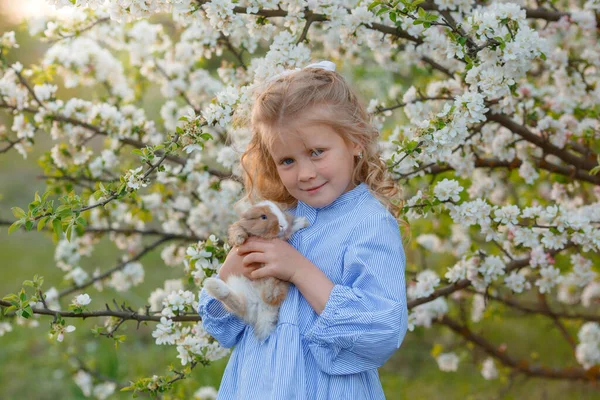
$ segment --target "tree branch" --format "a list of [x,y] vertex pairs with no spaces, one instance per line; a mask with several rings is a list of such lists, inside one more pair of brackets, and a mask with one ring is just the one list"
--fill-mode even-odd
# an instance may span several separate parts
[[[533,314],[544,315],[548,317],[552,317],[555,316],[559,318],[578,320],[582,320],[592,322],[600,322],[600,315],[560,312],[554,311],[550,312],[546,309],[544,309],[531,305],[522,303],[510,298],[492,294],[488,292],[485,296],[490,299],[504,304],[510,307],[528,314]],[[479,293],[468,287],[467,291],[474,293]]]
[[535,134],[525,127],[515,122],[509,117],[505,115],[495,114],[489,111],[486,115],[488,120],[496,122],[518,135],[522,137],[529,142],[534,144],[542,149],[545,153],[554,155],[566,163],[583,170],[588,171],[592,169],[596,166],[595,162],[579,157],[567,151],[557,147],[543,138]]
[[60,292],[58,297],[61,298],[68,295],[81,290],[89,286],[110,276],[115,272],[124,268],[127,264],[138,260],[146,254],[163,243],[164,243],[173,239],[172,237],[162,237],[145,248],[132,258],[129,259],[120,263],[114,267],[99,275],[90,279],[82,284],[78,286],[74,286],[68,289],[64,290]]
[[[414,299],[408,302],[408,308],[409,310],[417,306],[434,300],[439,297],[447,296],[457,291],[471,286],[471,281],[465,278],[452,284],[436,290],[430,296]],[[529,265],[530,258],[526,258],[513,261],[507,264],[505,269],[505,273],[509,273],[513,270],[519,269]],[[574,244],[568,243],[563,250],[552,250],[548,252],[552,256],[568,248]]]
[[467,326],[460,324],[446,315],[437,322],[446,326],[469,342],[474,344],[499,361],[504,365],[518,371],[523,374],[532,377],[540,377],[550,379],[555,379],[581,381],[595,381],[600,380],[600,374],[587,371],[582,368],[571,367],[562,369],[551,368],[538,365],[532,365],[529,361],[521,359],[516,359],[508,355],[506,351],[501,349],[470,330]]
[[[49,114],[45,116],[54,121],[66,123],[82,127],[102,136],[111,137],[109,133],[104,131],[96,126],[90,124],[76,119],[55,114]],[[220,179],[229,179],[240,182],[240,178],[233,175],[222,172],[221,171],[210,168],[206,171]],[[143,148],[146,146],[143,142],[129,138],[117,138],[120,142],[138,148]],[[30,108],[19,109],[16,107],[0,102],[0,108],[7,108],[12,110],[28,112],[31,113],[36,114],[39,110]],[[171,154],[165,157],[166,159],[177,164],[184,166],[186,165],[186,160],[180,157]],[[161,151],[157,151],[156,154],[159,155],[165,154]]]
[[[149,321],[160,322],[161,315],[146,315],[140,314],[135,311],[130,311],[110,310],[107,306],[107,310],[102,310],[98,311],[77,313],[69,311],[52,310],[50,309],[39,307],[32,307],[33,314],[47,315],[65,318],[81,318],[83,319],[95,317],[114,317],[126,320],[134,320],[140,322]],[[201,321],[200,315],[195,314],[193,315],[184,315],[168,318],[175,322],[184,322],[189,321],[194,322]],[[0,306],[5,307],[12,307],[11,303],[0,299]]]
[[47,43],[52,44],[63,40],[68,39],[79,36],[83,33],[89,30],[90,30],[97,25],[100,24],[110,21],[110,17],[105,17],[97,20],[85,27],[81,29],[76,30],[75,33],[74,33],[70,35],[64,36],[60,34],[61,37],[59,38],[47,41]]
[[[539,169],[565,176],[574,179],[591,183],[595,185],[600,185],[600,175],[591,175],[587,172],[579,169],[562,166],[551,163],[543,159],[533,159],[534,165]],[[502,160],[495,158],[476,158],[475,163],[475,167],[480,168],[488,168],[492,169],[499,168],[506,168],[510,170],[517,169],[521,166],[522,160],[515,158],[511,161]],[[431,163],[414,171],[402,175],[401,178],[407,178],[414,174],[423,170],[429,168],[428,173],[435,174],[455,170],[450,165],[440,165]]]

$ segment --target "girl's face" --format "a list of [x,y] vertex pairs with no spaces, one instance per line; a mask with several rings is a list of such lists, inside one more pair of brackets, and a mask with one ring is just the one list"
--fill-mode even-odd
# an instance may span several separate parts
[[315,208],[320,208],[329,205],[343,193],[353,189],[352,177],[354,166],[354,156],[358,155],[359,146],[352,143],[347,143],[329,126],[320,124],[316,125],[306,125],[296,124],[295,128],[283,134],[274,143],[271,150],[271,155],[276,165],[279,176],[284,186],[293,197]]

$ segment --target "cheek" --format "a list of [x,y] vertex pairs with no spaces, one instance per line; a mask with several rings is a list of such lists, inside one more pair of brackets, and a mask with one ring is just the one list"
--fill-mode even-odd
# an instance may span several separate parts
[[295,176],[294,172],[290,169],[282,170],[278,169],[278,173],[281,180],[284,186],[289,187],[294,181],[295,183]]

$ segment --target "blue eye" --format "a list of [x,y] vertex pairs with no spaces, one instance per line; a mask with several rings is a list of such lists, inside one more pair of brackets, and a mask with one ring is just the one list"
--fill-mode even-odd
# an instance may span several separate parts
[[314,149],[313,151],[312,149],[311,155],[319,156],[320,155],[324,152],[323,151],[322,149]]
[[[289,158],[285,158],[287,159],[283,159],[280,163],[283,165],[290,165],[293,160]],[[290,161],[289,163],[287,162]]]
[[264,213],[262,216],[261,214],[261,219],[266,220],[267,218],[267,217]]

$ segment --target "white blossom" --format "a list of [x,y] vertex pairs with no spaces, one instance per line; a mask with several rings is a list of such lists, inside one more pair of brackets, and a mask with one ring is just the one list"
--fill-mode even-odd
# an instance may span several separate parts
[[527,281],[525,276],[516,271],[512,271],[510,275],[506,277],[504,281],[508,288],[510,288],[513,292],[517,293],[521,293],[525,290],[529,290],[531,287],[530,283]]
[[436,185],[434,189],[434,193],[437,198],[441,201],[445,201],[449,199],[457,203],[460,199],[459,194],[463,189],[460,185],[457,180],[452,180],[444,179]]
[[116,383],[114,382],[104,382],[95,386],[93,390],[93,395],[99,400],[104,400],[108,398],[114,393],[117,387]]
[[492,380],[497,378],[498,376],[498,371],[495,365],[494,359],[490,357],[485,360],[482,365],[482,369],[481,372],[483,377],[487,380]]
[[12,327],[10,323],[6,322],[0,322],[0,337],[4,336],[7,332],[11,332],[12,331]]
[[545,293],[550,292],[550,290],[560,282],[563,278],[560,274],[560,270],[552,266],[548,266],[540,269],[540,279],[536,280],[535,285],[539,287],[540,293]]
[[88,397],[92,394],[93,384],[93,380],[92,376],[83,370],[79,369],[74,375],[73,378],[78,387],[82,390],[84,396]]
[[77,296],[76,296],[73,301],[73,304],[78,307],[82,307],[86,305],[90,304],[91,300],[90,296],[87,294],[82,294]]
[[194,391],[193,398],[195,400],[216,400],[217,398],[217,390],[213,387],[209,386],[205,386],[200,388],[195,392]]
[[577,361],[587,369],[592,367],[592,366],[600,364],[600,324],[593,322],[586,322],[581,328],[578,334],[578,337],[580,342],[576,348],[576,355]]
[[124,178],[127,182],[127,186],[135,190],[140,189],[140,187],[146,187],[148,183],[144,180],[142,170],[143,172],[143,166],[138,167],[138,168],[130,170],[126,173]]
[[436,359],[436,360],[441,371],[449,372],[458,370],[459,357],[454,353],[441,353]]
[[433,293],[435,287],[439,284],[440,280],[438,276],[434,271],[430,270],[426,270],[421,272],[417,275],[417,284],[408,288],[407,295],[412,299],[426,297]]

